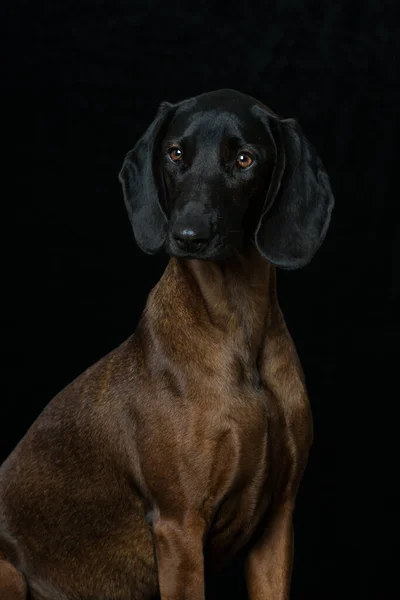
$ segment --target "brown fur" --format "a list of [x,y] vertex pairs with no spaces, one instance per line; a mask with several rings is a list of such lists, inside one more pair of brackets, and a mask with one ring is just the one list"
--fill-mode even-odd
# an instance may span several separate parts
[[162,600],[204,600],[203,553],[216,570],[221,569],[243,548],[248,547],[245,567],[250,600],[288,599],[292,552],[292,510],[312,439],[312,422],[302,371],[276,297],[275,268],[253,248],[218,263],[172,258],[161,280],[151,292],[136,334],[84,373],[54,398],[0,469],[0,550],[10,562],[0,561],[0,596],[2,600],[22,600],[25,596],[22,572],[35,600],[76,599],[151,599],[161,587]]
[[[63,390],[46,408],[0,470],[0,588],[13,600],[22,600],[27,586],[33,600],[171,600],[204,600],[226,583],[226,571],[238,564],[246,578],[249,600],[288,600],[292,559],[292,512],[312,440],[312,421],[301,366],[278,304],[274,268],[301,268],[311,260],[326,234],[335,200],[322,162],[294,119],[282,119],[251,98],[233,90],[218,90],[176,104],[164,103],[143,136],[126,156],[119,176],[136,243],[150,255],[163,249],[172,257],[162,278],[150,294],[141,320],[134,335]],[[241,169],[237,162],[241,152],[252,156],[251,169]],[[170,161],[171,140],[182,147],[179,161]]]

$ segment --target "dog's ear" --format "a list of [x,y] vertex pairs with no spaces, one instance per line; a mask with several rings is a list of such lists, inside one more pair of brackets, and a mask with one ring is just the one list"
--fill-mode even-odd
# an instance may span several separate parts
[[173,113],[173,105],[167,102],[161,102],[156,117],[134,147],[126,156],[121,170],[119,174],[119,180],[122,185],[124,199],[137,244],[146,254],[154,254],[162,249],[165,242],[167,225],[167,219],[164,211],[165,203],[165,192],[162,172],[160,150],[161,143]]
[[266,128],[272,140],[275,153],[275,164],[261,217],[255,235],[256,244],[261,254],[272,263],[284,269],[299,269],[309,263],[325,237],[329,224],[334,203],[334,199],[328,176],[321,161],[312,145],[303,134],[298,123],[292,119],[282,119],[258,106],[253,109],[259,116]]

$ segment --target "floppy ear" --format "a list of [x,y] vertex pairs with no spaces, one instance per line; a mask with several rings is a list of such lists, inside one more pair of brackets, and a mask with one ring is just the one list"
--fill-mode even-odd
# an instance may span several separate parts
[[301,268],[310,262],[325,237],[330,221],[334,200],[328,176],[321,161],[312,145],[303,134],[298,123],[292,119],[281,119],[276,115],[268,113],[256,105],[255,109],[262,119],[272,140],[276,155],[275,165],[263,210],[255,235],[256,244],[261,254],[275,265],[285,269]]
[[160,155],[160,144],[173,113],[171,104],[163,101],[159,107],[156,117],[143,135],[137,142],[133,149],[127,154],[119,175],[119,180],[122,185],[124,199],[137,244],[146,254],[154,254],[162,248],[165,241],[167,225],[167,220],[163,207],[165,203],[165,194]]

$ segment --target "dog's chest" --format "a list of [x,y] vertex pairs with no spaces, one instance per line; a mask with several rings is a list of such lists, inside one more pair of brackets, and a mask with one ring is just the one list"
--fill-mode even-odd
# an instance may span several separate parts
[[[245,394],[232,390],[232,397],[222,396],[210,389],[208,398],[204,395],[196,405],[189,403],[175,404],[164,409],[157,430],[143,432],[143,439],[152,440],[152,462],[146,461],[142,465],[144,478],[150,496],[161,511],[175,512],[198,511],[211,528],[216,517],[220,528],[224,528],[224,520],[231,520],[231,514],[240,512],[243,522],[252,518],[260,506],[260,496],[264,494],[268,470],[268,415],[267,400],[263,391],[251,390]],[[144,449],[143,456],[149,455]]]
[[221,438],[216,448],[215,461],[212,465],[208,498],[204,506],[209,509],[210,525],[209,539],[213,548],[227,552],[241,546],[249,537],[267,508],[269,499],[271,455],[270,448],[270,423],[267,405],[264,398],[251,397],[243,398],[244,405],[236,408],[230,417],[226,437]]

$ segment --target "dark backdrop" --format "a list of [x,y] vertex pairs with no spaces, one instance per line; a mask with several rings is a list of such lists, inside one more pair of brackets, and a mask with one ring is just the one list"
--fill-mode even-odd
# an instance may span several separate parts
[[[386,462],[396,430],[390,413],[398,390],[389,388],[398,330],[394,325],[394,311],[399,282],[395,259],[396,221],[392,208],[398,194],[398,55],[396,47],[396,19],[390,3],[379,1],[322,3],[295,0],[230,4],[223,9],[210,2],[195,3],[104,1],[14,2],[2,11],[7,16],[7,59],[3,67],[4,94],[10,103],[3,124],[10,134],[7,152],[11,164],[4,177],[3,206],[11,209],[11,218],[2,219],[3,238],[9,239],[2,257],[3,299],[2,390],[0,410],[1,460],[5,458],[49,400],[83,370],[121,342],[134,330],[147,294],[166,265],[165,257],[147,257],[136,248],[125,211],[117,175],[125,154],[152,119],[160,100],[176,101],[212,89],[230,86],[255,96],[284,116],[296,117],[326,164],[337,201],[329,234],[312,263],[302,271],[279,274],[280,299],[306,373],[315,422],[315,441],[298,501],[295,524],[296,542],[293,599],[392,598],[391,587],[397,576],[388,565],[396,555],[397,542],[392,529],[398,508],[395,484]],[[386,459],[377,459],[378,446]]]

